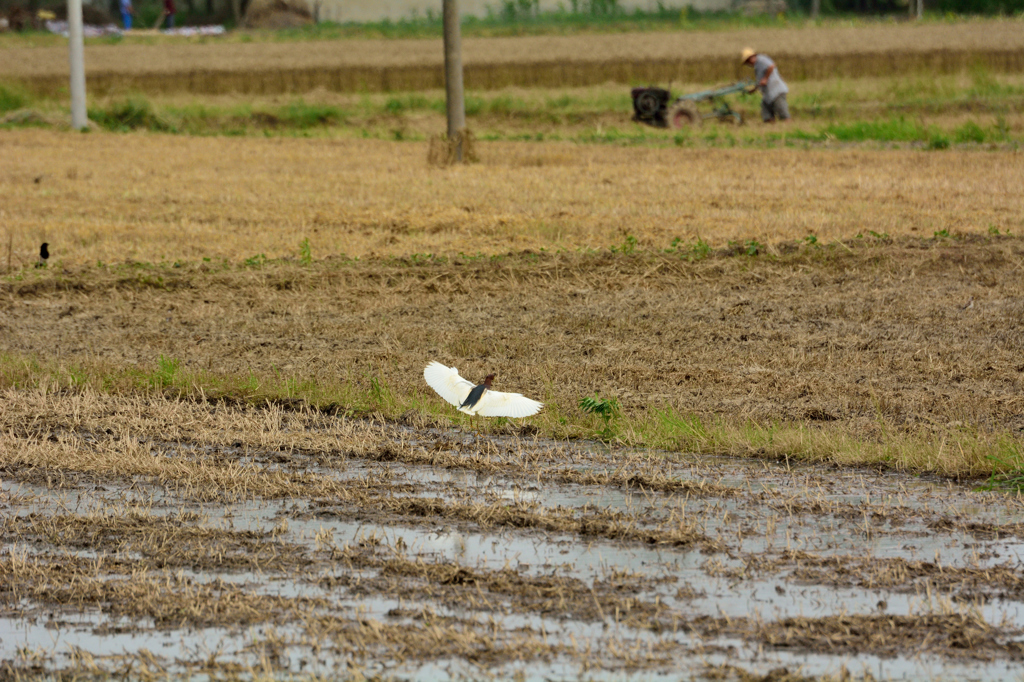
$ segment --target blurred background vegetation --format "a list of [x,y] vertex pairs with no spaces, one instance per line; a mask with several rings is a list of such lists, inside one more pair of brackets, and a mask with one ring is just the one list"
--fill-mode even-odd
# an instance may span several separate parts
[[[556,10],[542,10],[538,0],[500,0],[489,7],[486,16],[464,16],[464,34],[475,36],[536,34],[587,31],[707,29],[768,25],[810,17],[813,0],[734,0],[732,11],[700,11],[690,7],[679,8],[676,3],[658,3],[654,10],[627,9],[617,0],[568,0]],[[414,13],[405,19],[360,23],[315,22],[312,26],[289,30],[304,37],[319,38],[346,37],[435,37],[441,35],[440,0],[436,12]],[[177,26],[219,24],[231,27],[237,24],[235,12],[243,16],[251,0],[237,0],[237,6],[230,0],[175,0]],[[906,18],[909,12],[908,0],[820,0],[820,18],[828,19]],[[932,17],[955,15],[1011,16],[1024,14],[1024,0],[926,0],[924,12]],[[0,0],[0,15],[18,13],[33,18],[39,10],[51,11],[60,19],[66,18],[66,3],[56,0]],[[119,23],[117,0],[96,0],[84,6],[86,24]],[[152,27],[161,15],[164,0],[135,0],[136,26]],[[310,0],[310,12],[317,17],[322,0]],[[41,29],[37,26],[25,25],[26,30]]]

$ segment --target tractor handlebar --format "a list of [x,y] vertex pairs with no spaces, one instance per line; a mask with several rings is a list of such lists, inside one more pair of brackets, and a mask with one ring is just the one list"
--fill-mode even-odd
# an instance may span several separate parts
[[685,101],[692,101],[696,102],[709,100],[738,92],[748,92],[753,88],[755,84],[753,80],[748,79],[724,87],[680,96],[675,100],[676,102]]

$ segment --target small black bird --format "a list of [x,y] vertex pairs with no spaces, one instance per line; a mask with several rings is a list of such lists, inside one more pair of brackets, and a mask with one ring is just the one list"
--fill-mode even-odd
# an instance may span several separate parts
[[44,242],[40,248],[39,260],[36,265],[37,268],[46,268],[48,259],[49,258],[48,243]]

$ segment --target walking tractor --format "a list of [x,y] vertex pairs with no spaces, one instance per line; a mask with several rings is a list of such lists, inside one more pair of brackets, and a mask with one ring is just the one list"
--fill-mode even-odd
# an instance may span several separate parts
[[[727,86],[680,96],[670,103],[671,95],[667,89],[652,87],[643,87],[635,88],[631,91],[634,109],[633,121],[657,127],[670,127],[679,129],[689,125],[698,125],[705,119],[715,118],[722,121],[730,121],[740,125],[743,121],[742,115],[730,107],[725,97],[738,92],[749,93],[754,89],[754,80],[745,80]],[[711,103],[715,108],[709,113],[701,113],[697,105],[706,102]]]

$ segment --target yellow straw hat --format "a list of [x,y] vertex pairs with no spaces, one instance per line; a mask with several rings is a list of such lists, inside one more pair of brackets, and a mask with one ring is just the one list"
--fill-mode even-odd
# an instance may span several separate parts
[[746,63],[749,58],[757,54],[755,50],[749,47],[747,47],[742,50],[741,55],[741,63]]

